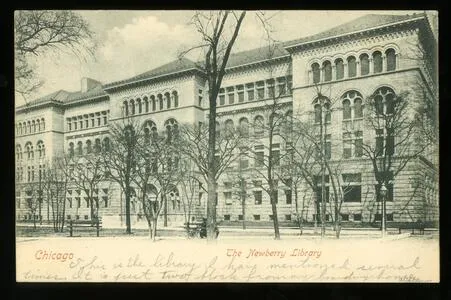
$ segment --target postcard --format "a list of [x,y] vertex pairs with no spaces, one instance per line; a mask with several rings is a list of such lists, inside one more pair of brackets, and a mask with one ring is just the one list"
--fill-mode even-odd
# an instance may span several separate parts
[[14,15],[15,53],[15,154],[16,282],[25,282],[333,282],[363,282],[432,283],[440,282],[438,114],[438,12],[432,11],[249,11],[17,10]]

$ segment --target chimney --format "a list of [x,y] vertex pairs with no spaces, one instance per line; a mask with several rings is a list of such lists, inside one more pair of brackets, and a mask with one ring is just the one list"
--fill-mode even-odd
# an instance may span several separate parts
[[81,81],[81,92],[84,93],[90,90],[98,85],[101,83],[93,79],[85,77],[83,77]]

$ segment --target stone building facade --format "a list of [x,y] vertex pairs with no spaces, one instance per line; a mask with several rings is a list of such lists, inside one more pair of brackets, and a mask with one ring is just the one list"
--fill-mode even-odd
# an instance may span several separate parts
[[[255,124],[268,122],[270,115],[267,104],[276,99],[285,115],[311,115],[315,110],[319,92],[331,101],[330,119],[325,122],[328,129],[326,137],[332,163],[340,162],[354,192],[345,198],[341,211],[342,222],[352,223],[372,222],[380,220],[380,204],[375,195],[375,180],[370,161],[363,156],[356,140],[368,141],[377,140],[374,131],[366,128],[363,119],[365,113],[364,100],[372,95],[379,95],[384,101],[390,97],[406,92],[419,101],[425,96],[418,91],[426,91],[429,98],[438,99],[435,75],[437,62],[434,58],[437,44],[426,15],[368,15],[319,34],[279,44],[273,49],[262,48],[233,54],[230,58],[218,98],[217,107],[219,130],[225,130],[230,126],[237,128],[248,128],[256,150],[261,149],[263,157],[268,156],[268,132],[256,128]],[[16,216],[18,221],[31,218],[27,205],[36,194],[28,187],[41,181],[43,166],[61,153],[80,155],[108,145],[109,125],[127,118],[152,127],[159,131],[178,123],[196,124],[207,121],[208,99],[205,76],[195,63],[187,59],[181,59],[131,78],[103,85],[93,79],[83,78],[81,91],[73,93],[61,90],[16,109]],[[424,153],[413,160],[397,175],[389,189],[389,200],[387,204],[387,220],[397,222],[438,221],[437,154]],[[258,222],[270,221],[272,217],[269,199],[255,170],[259,165],[256,159],[247,157],[234,162],[218,180],[217,218],[225,223],[237,221]],[[294,193],[306,203],[303,218],[308,221],[314,221],[317,215],[312,200],[315,196],[307,186],[301,186],[294,192],[291,187],[279,182],[277,196],[279,221],[289,223],[295,220]],[[99,185],[96,191],[105,225],[124,226],[124,196],[116,184],[106,182]],[[89,218],[89,206],[82,190],[68,188],[65,219]],[[168,218],[170,223],[183,223],[184,213],[180,206],[169,205]],[[274,135],[272,151],[279,155],[287,150],[287,140],[278,135]],[[236,190],[237,171],[245,182],[245,214]],[[138,203],[132,199],[133,226],[145,226]],[[206,193],[198,190],[199,198],[194,214],[205,215]],[[50,218],[50,210],[47,203],[41,202],[39,210],[43,220]],[[178,204],[182,195],[176,191],[170,196],[171,201]],[[326,220],[331,218],[332,211],[327,210]]]

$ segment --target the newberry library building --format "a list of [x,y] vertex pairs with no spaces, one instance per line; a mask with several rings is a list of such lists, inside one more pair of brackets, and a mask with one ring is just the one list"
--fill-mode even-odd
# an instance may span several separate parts
[[[261,144],[253,146],[256,153],[260,150],[265,155],[268,133],[251,125],[268,122],[269,116],[266,101],[276,91],[281,95],[280,100],[285,114],[295,115],[308,111],[315,113],[318,102],[318,91],[334,101],[327,120],[326,150],[331,161],[340,161],[344,181],[353,191],[346,194],[340,210],[342,225],[357,226],[381,221],[381,201],[376,195],[376,182],[370,159],[361,153],[360,141],[371,140],[383,143],[386,132],[376,132],[365,125],[365,99],[374,94],[384,103],[406,92],[421,105],[421,99],[438,99],[436,75],[437,40],[427,14],[393,15],[375,15],[369,14],[321,33],[278,44],[269,58],[262,49],[233,53],[229,60],[217,101],[217,116],[219,131],[227,127],[249,127],[249,135],[257,137]],[[128,117],[156,131],[163,131],[175,124],[199,124],[208,120],[208,87],[205,74],[196,62],[183,58],[130,78],[115,82],[102,83],[90,78],[81,78],[81,90],[76,92],[60,90],[16,108],[15,124],[16,178],[16,222],[29,221],[33,217],[28,206],[40,195],[36,187],[42,179],[42,172],[53,157],[62,153],[77,157],[107,148],[111,137],[111,125]],[[387,187],[386,222],[436,222],[438,218],[438,153],[426,150],[409,161],[402,171],[394,176]],[[217,181],[217,220],[227,225],[246,220],[249,224],[268,223],[272,218],[272,210],[268,195],[261,186],[266,183],[253,175],[252,169],[262,167],[259,159],[239,159],[229,166]],[[277,196],[278,218],[282,224],[294,224],[296,210],[295,195],[304,202],[303,217],[308,223],[318,220],[314,202],[316,192],[304,185],[295,187],[279,182]],[[125,196],[118,184],[107,180],[99,184],[94,192],[104,227],[125,227]],[[65,194],[64,220],[82,220],[90,218],[90,203],[85,191],[69,185]],[[169,224],[184,224],[183,194],[177,186],[168,196],[166,215]],[[243,217],[242,203],[235,192],[234,175],[238,168],[246,174],[246,212]],[[132,227],[147,227],[138,198],[132,196],[131,207]],[[199,188],[192,215],[205,216],[207,193]],[[37,218],[44,221],[52,220],[52,207],[44,199],[36,212]],[[272,155],[281,155],[288,147],[285,139],[274,136]],[[326,221],[331,220],[333,212],[326,208]],[[414,59],[418,52],[424,53],[422,59]],[[401,138],[394,133],[394,146]],[[331,187],[326,177],[326,192]]]

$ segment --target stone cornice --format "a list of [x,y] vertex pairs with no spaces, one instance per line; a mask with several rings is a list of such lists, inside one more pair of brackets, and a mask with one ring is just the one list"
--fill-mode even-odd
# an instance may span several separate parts
[[86,133],[71,135],[72,136],[68,136],[64,139],[68,140],[80,138],[83,138],[93,136],[99,136],[103,134],[107,134],[111,131],[107,130],[101,130],[103,131],[98,131]]
[[[263,105],[265,104],[257,106],[242,108],[238,108],[221,112],[217,112],[217,116],[219,117],[223,116],[232,115],[239,113],[251,113],[259,111],[267,111],[267,107],[271,105]],[[292,105],[292,101],[285,101],[287,102],[282,102],[278,104],[279,106],[284,108]]]
[[147,78],[138,79],[128,82],[126,80],[115,82],[105,85],[104,84],[104,89],[106,92],[115,93],[121,90],[130,89],[147,84],[150,82],[158,82],[172,78],[182,76],[188,74],[192,74],[205,75],[200,69],[196,68],[191,68],[189,69],[175,72],[164,74],[159,75]]
[[297,44],[285,47],[286,51],[290,53],[297,51],[303,51],[307,49],[313,48],[322,47],[332,44],[339,44],[350,40],[351,39],[359,39],[364,36],[375,35],[405,28],[411,28],[411,25],[417,22],[426,20],[424,16],[421,16],[416,18],[393,23],[370,28],[368,29],[360,30],[339,35],[332,36],[309,41],[301,42]]
[[37,103],[32,103],[27,105],[23,105],[16,108],[16,113],[27,113],[33,110],[44,108],[51,106],[55,107],[62,108],[64,107],[64,103],[60,101],[55,100],[51,99],[53,100],[48,100],[43,102]]

